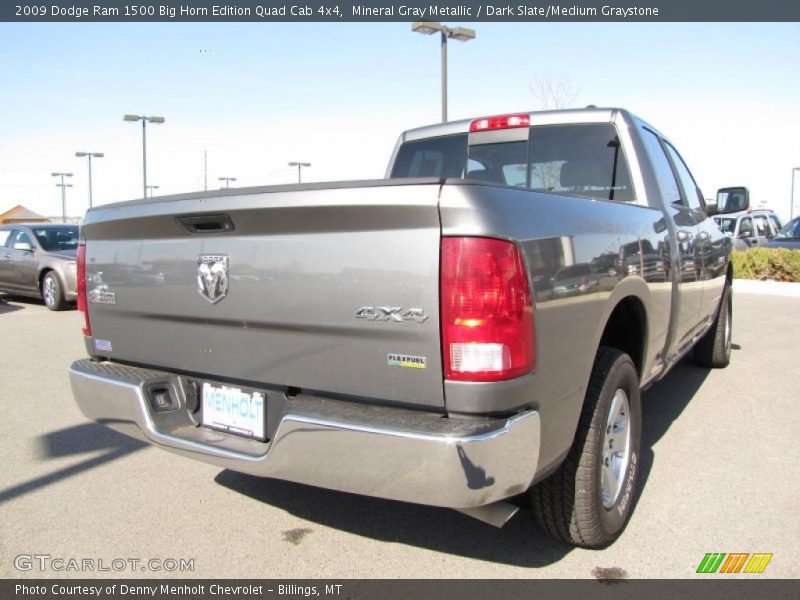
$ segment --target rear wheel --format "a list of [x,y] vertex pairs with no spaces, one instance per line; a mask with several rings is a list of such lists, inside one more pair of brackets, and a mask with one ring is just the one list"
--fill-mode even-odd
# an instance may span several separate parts
[[731,354],[732,320],[732,299],[731,286],[726,283],[714,323],[708,331],[697,343],[693,351],[694,359],[698,365],[711,368],[723,368],[728,366]]
[[64,310],[67,305],[62,289],[62,287],[57,275],[53,271],[49,271],[42,279],[41,292],[42,299],[45,304],[50,310],[57,311]]
[[619,536],[628,520],[635,493],[641,434],[641,408],[638,375],[631,358],[615,348],[601,347],[597,354],[573,446],[559,470],[532,489],[532,506],[535,517],[542,528],[553,537],[570,544],[591,548],[605,547]]

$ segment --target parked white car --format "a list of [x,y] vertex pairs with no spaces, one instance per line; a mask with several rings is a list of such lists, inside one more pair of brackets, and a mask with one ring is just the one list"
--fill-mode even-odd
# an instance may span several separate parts
[[723,233],[733,238],[734,242],[734,248],[738,250],[744,250],[750,247],[766,245],[782,228],[781,222],[777,214],[770,210],[751,210],[737,213],[713,216],[714,220]]

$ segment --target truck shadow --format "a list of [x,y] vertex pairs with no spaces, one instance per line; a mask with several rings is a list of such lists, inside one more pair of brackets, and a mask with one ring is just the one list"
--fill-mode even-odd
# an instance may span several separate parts
[[681,363],[677,364],[663,380],[655,384],[642,394],[642,417],[643,421],[639,479],[640,493],[635,500],[637,504],[642,493],[646,493],[646,483],[655,459],[654,445],[666,434],[673,422],[677,420],[696,394],[710,373],[709,369],[696,366],[688,359],[684,359]]
[[376,540],[403,544],[481,560],[531,568],[542,567],[556,562],[565,556],[572,548],[549,539],[540,531],[527,511],[522,511],[500,530],[449,509],[429,507],[338,492],[277,480],[259,478],[226,470],[219,473],[215,479],[217,483],[232,490],[290,513],[306,521]]
[[39,453],[43,461],[84,454],[92,454],[87,459],[52,472],[23,482],[8,488],[0,490],[0,505],[15,498],[34,492],[63,480],[100,466],[137,451],[148,447],[148,444],[133,439],[95,423],[86,423],[44,434],[38,439]]
[[105,450],[113,452],[122,452],[126,454],[149,447],[150,445],[117,432],[96,422],[87,422],[77,425],[48,433],[40,437],[38,441],[41,455],[46,458],[55,458]]
[[[307,521],[373,539],[412,546],[475,559],[529,568],[537,568],[555,563],[574,550],[571,546],[554,541],[537,527],[528,508],[523,508],[501,531],[449,509],[429,507],[332,491],[278,480],[260,478],[225,470],[216,475],[215,481],[226,488],[278,508]],[[705,381],[709,371],[684,362],[679,365],[662,381],[643,394],[644,421],[641,450],[640,475],[641,493],[647,494],[646,483],[655,458],[653,447],[667,432],[672,423],[678,418]]]

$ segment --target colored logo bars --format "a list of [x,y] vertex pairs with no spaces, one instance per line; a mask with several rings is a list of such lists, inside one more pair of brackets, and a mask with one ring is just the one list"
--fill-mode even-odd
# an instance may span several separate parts
[[721,574],[730,574],[743,572],[750,574],[763,573],[774,555],[770,553],[706,553],[696,571],[697,573],[708,574],[718,573]]

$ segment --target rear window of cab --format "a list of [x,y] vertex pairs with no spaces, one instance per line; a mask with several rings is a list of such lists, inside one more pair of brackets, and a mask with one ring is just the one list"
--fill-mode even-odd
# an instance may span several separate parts
[[611,123],[592,123],[533,126],[530,131],[529,140],[475,145],[468,145],[468,135],[464,133],[404,142],[399,149],[391,174],[391,178],[425,177],[457,178],[524,188],[536,191],[621,201],[635,200],[628,165],[615,128]]

